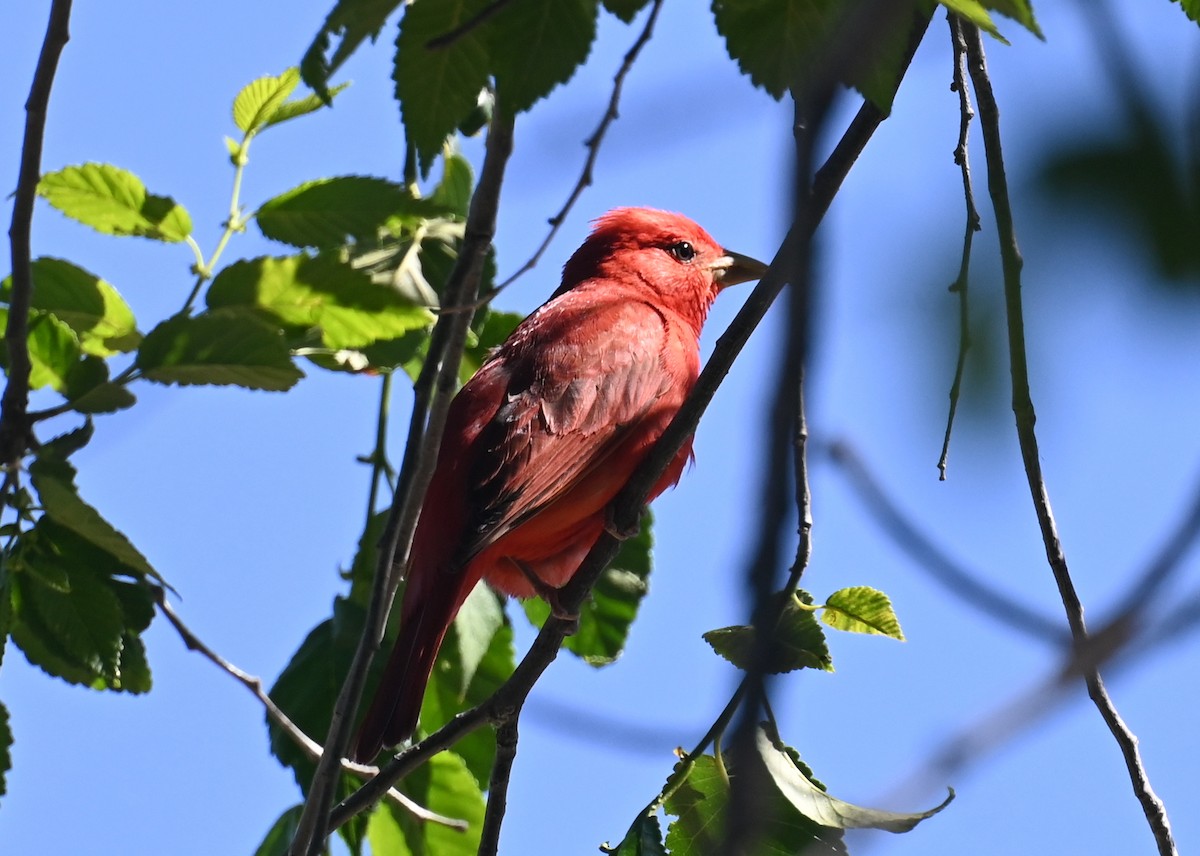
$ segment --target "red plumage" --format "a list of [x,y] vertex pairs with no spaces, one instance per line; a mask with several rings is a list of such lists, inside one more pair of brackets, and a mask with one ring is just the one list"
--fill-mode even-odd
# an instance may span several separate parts
[[[450,408],[438,460],[415,533],[400,612],[400,631],[375,698],[361,725],[352,756],[363,762],[414,733],[427,680],[447,629],[472,588],[482,579],[501,591],[524,598],[537,594],[522,565],[548,587],[559,588],[572,576],[605,527],[605,511],[677,411],[699,375],[699,335],[710,305],[721,287],[759,277],[766,266],[722,249],[702,228],[681,215],[628,207],[604,215],[564,268],[562,284],[551,299],[519,325],[456,396]],[[689,440],[653,488],[650,500],[677,482],[692,450]]]

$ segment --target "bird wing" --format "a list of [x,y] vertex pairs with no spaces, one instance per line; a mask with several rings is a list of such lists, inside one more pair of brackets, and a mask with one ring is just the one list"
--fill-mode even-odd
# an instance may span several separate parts
[[[528,337],[516,339],[510,352],[496,355],[505,362],[511,380],[502,404],[479,434],[476,453],[468,478],[468,521],[459,559],[464,563],[560,498],[601,465],[638,430],[646,430],[645,417],[659,406],[663,407],[660,431],[686,392],[688,374],[694,374],[699,357],[689,352],[667,315],[647,302],[627,298],[596,303],[587,293],[570,292],[547,305]],[[624,483],[635,462],[612,461],[614,492]],[[684,358],[670,358],[677,348]]]

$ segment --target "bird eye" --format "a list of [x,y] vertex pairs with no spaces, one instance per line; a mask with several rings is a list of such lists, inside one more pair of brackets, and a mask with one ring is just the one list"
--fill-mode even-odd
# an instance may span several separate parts
[[666,247],[667,250],[673,257],[682,262],[691,262],[695,257],[696,253],[694,248],[688,241],[681,241]]

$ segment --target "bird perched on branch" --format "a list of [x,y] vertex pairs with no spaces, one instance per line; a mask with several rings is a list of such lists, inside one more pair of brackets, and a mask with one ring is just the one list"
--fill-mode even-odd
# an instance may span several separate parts
[[[696,223],[680,215],[643,208],[618,208],[598,218],[589,237],[564,266],[561,285],[551,299],[520,324],[459,392],[451,404],[438,459],[415,532],[401,606],[399,634],[374,699],[360,727],[351,756],[362,762],[413,735],[426,685],[445,633],[470,591],[482,578],[500,591],[520,597],[543,595],[554,605],[554,592],[572,577],[607,525],[607,508],[677,412],[700,373],[699,336],[711,304],[722,287],[759,278],[767,266],[723,249]],[[648,494],[650,500],[678,481],[692,450],[689,439]]]

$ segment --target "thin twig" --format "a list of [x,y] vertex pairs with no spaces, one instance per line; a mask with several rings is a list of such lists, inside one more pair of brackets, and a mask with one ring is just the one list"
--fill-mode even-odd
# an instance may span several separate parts
[[[246,672],[228,661],[200,639],[182,620],[171,605],[163,589],[155,587],[153,591],[156,602],[163,615],[176,631],[187,648],[200,654],[247,688],[259,700],[272,722],[315,763],[322,755],[322,747],[297,726],[266,692],[261,678]],[[388,789],[386,797],[422,821],[437,823],[454,829],[465,830],[468,826],[466,821],[443,816],[416,803],[399,791]],[[378,774],[378,768],[354,763],[343,758],[340,769],[368,780]]]
[[[0,404],[0,466],[15,469],[27,450],[36,443],[27,411],[31,363],[27,342],[28,322],[33,290],[31,236],[33,211],[41,168],[41,161],[49,99],[60,56],[70,37],[69,26],[72,0],[53,0],[43,43],[26,103],[26,120],[11,223],[9,231],[12,268],[12,283],[5,337],[8,354],[8,380]],[[15,486],[15,479],[5,478],[5,487]]]
[[[999,235],[1009,339],[1010,365],[1018,440],[1045,550],[1077,648],[1085,648],[1088,638],[1082,606],[1068,568],[1051,507],[1047,486],[1043,475],[1034,424],[1036,419],[1030,389],[1025,343],[1021,289],[1021,258],[1014,229],[999,128],[999,111],[991,83],[979,29],[964,22],[963,31],[967,41],[969,71],[976,94],[987,162],[988,182]],[[1165,807],[1152,788],[1139,750],[1137,738],[1120,717],[1097,669],[1093,667],[1084,672],[1088,691],[1123,755],[1133,790],[1143,810],[1161,856],[1172,856],[1177,853]]]
[[426,50],[438,50],[448,47],[486,22],[503,9],[512,0],[492,0],[494,1],[462,24],[443,34],[428,41],[425,45]]
[[[756,286],[719,341],[687,400],[628,484],[610,506],[615,527],[630,529],[640,517],[646,495],[694,429],[724,376],[785,283],[779,258],[785,253],[782,247],[768,272]],[[490,699],[457,715],[435,733],[397,755],[393,761],[383,767],[379,776],[342,801],[330,815],[330,828],[336,828],[378,801],[383,790],[435,754],[451,746],[467,734],[485,725],[516,700],[526,697],[534,682],[555,658],[571,625],[551,615],[511,677]],[[864,103],[813,181],[813,216],[818,220],[824,215],[845,178],[885,115],[874,105]],[[559,593],[560,602],[566,612],[583,600],[620,545],[616,538],[604,533],[570,581]],[[736,695],[727,708],[728,718],[736,711],[740,698]],[[711,730],[696,748],[698,754],[717,731]],[[794,226],[788,236],[800,229]]]
[[961,20],[955,13],[947,12],[954,58],[953,75],[951,89],[958,94],[960,117],[958,141],[953,154],[954,162],[960,167],[966,211],[964,233],[959,272],[949,291],[959,295],[959,344],[954,376],[949,394],[949,408],[942,449],[938,462],[939,480],[945,480],[951,435],[961,391],[967,356],[971,343],[968,289],[970,260],[974,234],[981,229],[980,216],[976,206],[968,154],[969,125],[975,115],[966,81],[966,47]]
[[618,109],[624,82],[643,48],[650,39],[664,0],[654,0],[649,16],[639,36],[627,53],[615,77],[612,92],[604,115],[596,128],[584,143],[588,152],[582,172],[566,201],[557,214],[549,218],[550,230],[532,256],[515,272],[507,278],[490,294],[489,298],[508,287],[526,273],[534,269],[560,229],[566,218],[585,189],[593,184],[593,171],[602,142],[611,124],[619,117]]
[[821,444],[820,448],[845,478],[881,528],[917,565],[954,596],[1004,625],[1044,642],[1060,647],[1070,645],[1070,636],[1060,623],[1042,615],[1001,591],[983,582],[981,574],[968,570],[950,556],[905,515],[902,505],[888,495],[856,449],[847,441],[839,439],[829,443]]
[[[380,644],[386,617],[415,527],[419,509],[435,465],[449,402],[454,389],[472,313],[450,313],[439,318],[417,386],[423,400],[416,401],[399,485],[380,545],[380,553],[364,628],[334,709],[326,749],[310,786],[309,794],[289,853],[293,856],[316,856],[323,849],[338,770],[337,762],[345,753],[369,665]],[[486,255],[493,239],[503,176],[512,147],[513,119],[497,109],[493,114],[482,171],[468,213],[462,248],[445,287],[444,300],[450,305],[474,301],[479,287]],[[426,393],[431,394],[427,422],[424,411]]]
[[478,851],[478,856],[497,856],[500,831],[507,808],[507,795],[513,764],[515,760],[519,736],[518,730],[519,708],[508,720],[499,724],[496,729],[496,753],[489,782],[487,802]]

